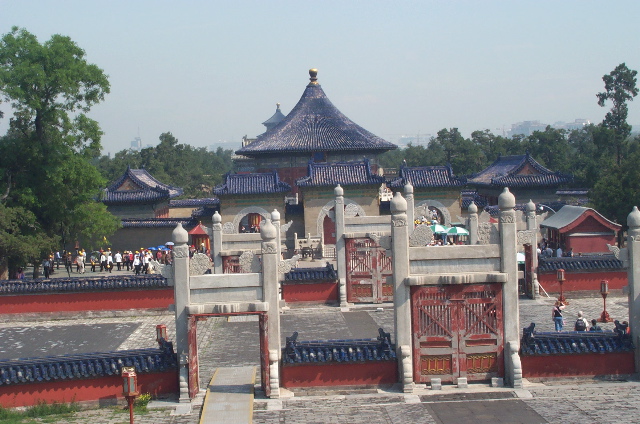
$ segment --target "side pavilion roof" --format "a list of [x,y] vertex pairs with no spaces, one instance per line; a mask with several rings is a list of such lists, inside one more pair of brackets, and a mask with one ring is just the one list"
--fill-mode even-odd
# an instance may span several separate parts
[[573,176],[551,171],[543,166],[530,156],[528,152],[524,155],[501,156],[491,165],[478,173],[468,177],[468,184],[479,186],[491,186],[517,188],[552,187],[567,183],[573,180]]
[[308,165],[308,176],[296,179],[296,186],[302,187],[335,186],[339,184],[343,186],[356,185],[367,185],[371,184],[380,185],[385,182],[385,178],[377,175],[372,172],[369,161],[365,160],[360,162],[345,162],[323,163],[317,163],[310,161]]
[[172,186],[162,183],[149,174],[146,169],[132,169],[128,166],[127,169],[121,177],[104,190],[102,198],[102,202],[107,205],[120,205],[129,204],[152,203],[167,200],[184,194],[182,188]]
[[415,188],[450,187],[458,187],[463,186],[466,182],[465,178],[454,176],[451,168],[448,164],[447,166],[401,167],[397,178],[392,179],[387,185],[391,188],[403,188],[408,182]]
[[256,141],[236,151],[237,154],[252,157],[258,157],[262,155],[323,152],[383,152],[398,148],[395,144],[388,142],[357,125],[338,110],[327,97],[317,81],[317,69],[310,70],[311,80],[299,101],[287,116],[274,127],[257,137]]
[[280,193],[288,192],[292,189],[290,185],[280,180],[276,171],[269,173],[230,174],[228,172],[224,177],[224,182],[213,189],[213,194],[218,196],[223,195],[238,195],[257,194]]
[[[557,212],[540,223],[540,227],[551,228],[557,230],[561,233],[565,233],[572,230],[586,220],[590,218],[601,226],[613,231],[619,231],[622,226],[609,220],[593,209],[579,206],[565,205]],[[592,224],[589,228],[594,228]]]

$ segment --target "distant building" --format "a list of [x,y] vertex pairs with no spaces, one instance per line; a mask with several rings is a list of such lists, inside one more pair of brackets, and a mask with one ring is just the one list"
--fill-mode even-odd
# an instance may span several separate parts
[[531,136],[536,131],[542,132],[546,130],[547,126],[557,129],[562,129],[570,131],[580,129],[592,123],[589,120],[580,118],[573,121],[574,122],[567,123],[562,121],[558,121],[552,125],[541,122],[537,120],[531,121],[524,121],[512,124],[511,129],[506,133],[510,137],[517,135]]
[[142,144],[141,139],[140,137],[136,137],[130,144],[131,145],[130,149],[132,150],[139,151],[142,149]]

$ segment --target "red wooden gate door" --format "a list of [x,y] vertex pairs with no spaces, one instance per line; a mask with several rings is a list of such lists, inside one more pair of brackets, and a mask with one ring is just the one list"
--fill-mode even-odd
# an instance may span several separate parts
[[192,400],[199,393],[199,371],[198,358],[197,335],[197,318],[191,314],[188,319],[188,346],[189,350],[188,355],[188,380],[189,396]]
[[412,287],[412,322],[414,361],[414,381],[421,383],[430,382],[431,378],[441,378],[443,382],[452,382],[459,377],[466,377],[470,381],[486,380],[495,377],[503,376],[503,332],[502,309],[502,287],[500,283],[486,284],[430,286],[420,286]]
[[385,250],[370,238],[350,238],[345,240],[346,261],[347,301],[355,303],[380,303],[393,301],[393,283],[387,283],[387,279],[392,273],[392,263],[391,258],[387,256]]

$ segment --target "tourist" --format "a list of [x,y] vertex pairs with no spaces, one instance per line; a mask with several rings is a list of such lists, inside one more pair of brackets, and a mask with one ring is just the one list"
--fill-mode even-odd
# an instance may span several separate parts
[[107,267],[107,257],[105,252],[101,250],[100,253],[100,272],[103,272]]
[[135,275],[140,275],[141,270],[142,266],[142,262],[141,260],[139,251],[136,251],[135,254],[133,261],[133,266],[135,271]]
[[45,258],[42,263],[43,271],[46,279],[49,279],[50,275],[50,261],[48,257],[45,257]]
[[77,272],[81,274],[84,274],[85,272],[85,265],[84,260],[84,256],[81,251],[77,256],[76,258],[76,262],[78,271]]
[[587,331],[588,326],[588,322],[583,316],[583,312],[579,310],[578,314],[578,318],[575,323],[574,326],[574,331]]
[[563,257],[563,251],[560,245],[559,245],[556,252],[556,257]]
[[122,265],[122,254],[118,250],[114,256],[114,259],[116,263],[117,269],[119,271],[121,271]]
[[592,325],[591,326],[589,329],[589,331],[596,331],[600,332],[603,331],[601,327],[597,325],[597,321],[596,319],[592,319],[591,322]]
[[552,316],[555,326],[555,331],[562,331],[564,322],[563,321],[563,310],[565,306],[562,302],[558,301],[556,301],[552,312]]

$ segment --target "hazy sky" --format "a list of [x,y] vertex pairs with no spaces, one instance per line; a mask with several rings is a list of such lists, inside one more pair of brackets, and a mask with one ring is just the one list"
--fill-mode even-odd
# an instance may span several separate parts
[[[518,121],[539,120],[546,124],[583,118],[600,123],[608,109],[597,106],[596,92],[603,91],[602,77],[624,61],[630,69],[640,70],[640,1],[495,1],[485,0],[463,1],[178,1],[98,0],[64,1],[0,0],[0,31],[7,34],[13,24],[28,29],[44,43],[54,32],[70,36],[109,77],[112,93],[89,114],[102,126],[104,151],[113,153],[127,148],[138,134],[144,144],[157,145],[159,134],[170,131],[183,143],[204,147],[221,141],[236,142],[239,149],[242,135],[254,136],[265,131],[261,123],[273,114],[278,101],[286,115],[297,102],[308,82],[308,68],[318,68],[319,82],[334,105],[357,124],[393,143],[402,135],[433,134],[443,128],[458,127],[466,138],[473,130],[488,129],[498,134]],[[630,104],[628,123],[640,125],[640,97]],[[6,131],[8,118],[0,122],[0,134]]]

